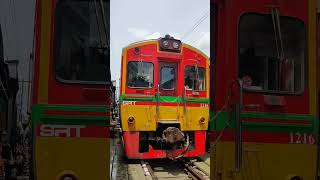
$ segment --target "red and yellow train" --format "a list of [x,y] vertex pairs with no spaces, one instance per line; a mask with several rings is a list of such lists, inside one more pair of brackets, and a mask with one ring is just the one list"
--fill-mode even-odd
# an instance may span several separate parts
[[109,179],[109,125],[112,97],[110,74],[109,49],[109,0],[98,1],[94,0],[36,0],[35,29],[35,58],[33,71],[32,94],[33,153],[33,167],[34,173],[31,179],[44,180],[69,180],[88,179],[105,180]]
[[121,104],[120,109],[121,123],[125,153],[129,159],[177,158],[182,157],[191,157],[201,155],[205,153],[206,132],[208,128],[209,116],[209,59],[205,54],[195,48],[167,35],[163,38],[139,42],[130,45],[123,49],[122,58],[120,97]]

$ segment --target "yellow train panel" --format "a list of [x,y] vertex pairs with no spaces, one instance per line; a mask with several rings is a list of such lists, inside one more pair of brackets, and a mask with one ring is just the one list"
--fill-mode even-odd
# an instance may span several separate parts
[[86,180],[108,180],[110,175],[109,173],[110,167],[110,154],[109,156],[110,148],[110,139],[84,138],[78,139],[72,138],[68,138],[52,137],[48,138],[44,137],[37,137],[36,140],[36,150],[35,158],[38,162],[37,163],[37,180],[58,180],[60,176],[66,173],[71,173],[77,177],[81,177],[81,179]]
[[[192,130],[206,130],[208,129],[209,115],[209,108],[199,107],[188,107],[186,113],[185,122],[181,127],[181,129],[182,131],[187,130],[185,131]],[[199,122],[202,117],[205,119],[204,123],[202,124]],[[183,116],[183,107],[181,107],[180,111]]]
[[230,142],[221,142],[215,145],[211,142],[211,173],[212,179],[219,180],[290,180],[291,177],[298,176],[303,177],[304,180],[314,180],[316,173],[316,145],[298,144],[272,144],[266,143],[262,144],[254,143],[243,143],[242,167],[239,173],[234,172],[235,162],[234,143]]
[[[185,118],[184,108],[180,106],[175,107],[171,106],[159,106],[159,112],[158,117],[160,121],[172,121],[174,120],[180,122],[180,126],[182,131],[207,130],[208,128],[209,112],[209,108],[197,107],[188,107],[186,110],[186,116]],[[156,131],[156,117],[157,119],[156,110],[156,106],[152,105],[135,105],[137,106],[129,105],[121,105],[121,115],[122,131]],[[128,119],[130,116],[134,117],[134,123],[128,123]],[[200,123],[199,121],[202,117],[205,119],[204,123]]]

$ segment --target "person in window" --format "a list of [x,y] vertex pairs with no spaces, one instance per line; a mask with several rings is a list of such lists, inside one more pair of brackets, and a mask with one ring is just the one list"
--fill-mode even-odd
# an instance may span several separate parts
[[187,77],[185,79],[185,85],[186,89],[192,89],[193,88],[192,83],[193,85],[191,77],[189,76],[191,75],[187,75]]
[[244,88],[248,88],[248,87],[252,86],[252,80],[251,76],[247,75],[246,75],[242,77],[242,81],[243,85]]
[[198,88],[196,88],[200,91],[203,91],[203,81],[204,80],[200,79],[198,81]]
[[[246,87],[254,87],[259,89],[263,87],[263,82],[264,65],[262,60],[257,56],[255,50],[253,42],[252,45],[244,50],[243,51],[240,55],[240,62],[239,60],[240,66],[240,76],[238,76],[243,78],[241,79],[246,81]],[[245,83],[244,86],[245,88]]]

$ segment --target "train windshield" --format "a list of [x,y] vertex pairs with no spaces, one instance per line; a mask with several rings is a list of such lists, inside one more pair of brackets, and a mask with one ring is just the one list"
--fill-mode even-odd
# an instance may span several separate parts
[[57,79],[69,82],[85,82],[105,83],[110,81],[109,54],[108,30],[109,12],[109,2],[106,0],[102,1],[94,0],[61,0],[57,2],[55,21],[55,50],[54,54],[55,64],[55,71]]
[[153,76],[154,68],[152,63],[146,62],[134,62],[132,61],[128,63],[127,81],[128,87],[135,88],[149,88],[153,87]]
[[165,90],[174,90],[175,88],[175,68],[171,67],[162,67],[161,70],[161,80],[160,87]]
[[286,92],[295,93],[303,91],[304,75],[305,43],[305,30],[304,23],[298,19],[280,16],[274,13],[272,14],[265,14],[247,13],[242,16],[239,23],[239,74],[239,78],[243,79],[243,84],[246,89],[258,91]]
[[184,78],[184,83],[187,90],[201,91],[205,91],[205,69],[201,67],[191,66],[187,66],[185,67]]

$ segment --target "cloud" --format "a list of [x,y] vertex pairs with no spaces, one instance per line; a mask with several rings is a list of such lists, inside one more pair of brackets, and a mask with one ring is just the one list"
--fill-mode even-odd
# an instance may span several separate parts
[[199,48],[199,49],[203,51],[208,55],[210,55],[210,32],[202,32],[200,38],[200,39],[195,40],[195,46]]
[[181,40],[182,35],[179,33],[172,32],[170,33],[169,34],[169,35],[174,37],[176,39],[180,39]]
[[159,32],[151,32],[150,30],[142,28],[128,28],[128,32],[133,36],[134,36],[135,39],[140,40],[156,39],[165,35],[161,35],[161,33]]
[[162,36],[161,35],[159,32],[155,32],[149,35],[144,38],[145,40],[150,39],[156,39]]
[[133,36],[137,38],[142,39],[149,35],[150,35],[150,33],[147,29],[139,28],[128,28],[128,32],[133,35]]
[[160,37],[162,35],[158,32],[152,32],[147,29],[139,28],[128,28],[128,32],[132,35],[137,39],[139,40],[156,39]]

